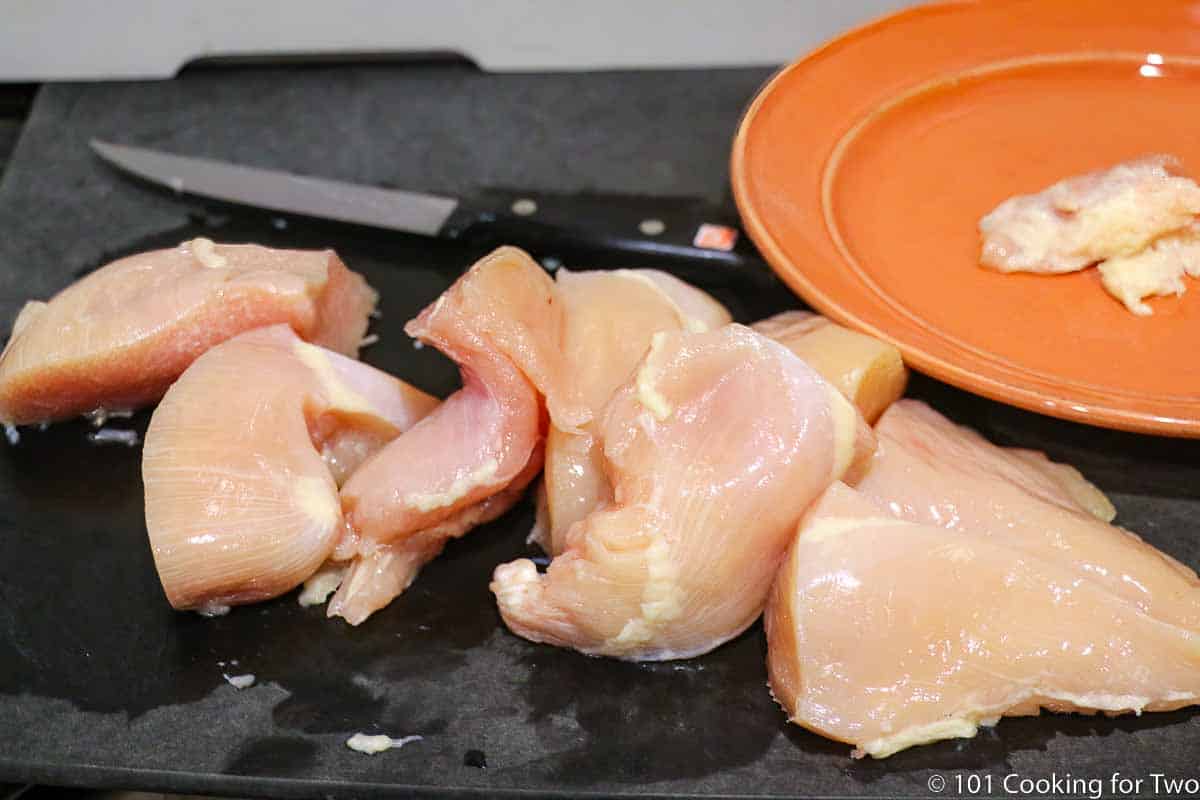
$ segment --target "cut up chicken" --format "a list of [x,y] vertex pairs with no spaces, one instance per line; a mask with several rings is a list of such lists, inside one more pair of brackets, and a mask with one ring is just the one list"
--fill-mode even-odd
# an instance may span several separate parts
[[741,325],[729,325],[706,333],[659,332],[632,377],[610,398],[596,427],[603,446],[604,468],[613,485],[613,500],[570,528],[564,550],[542,575],[529,559],[498,566],[491,585],[506,625],[519,636],[593,654],[640,660],[683,658],[706,652],[741,632],[759,616],[778,563],[807,504],[833,480],[859,468],[874,447],[870,430],[848,400],[787,349]]
[[1107,524],[1116,514],[1109,500],[1070,466],[1052,463],[1041,454],[997,448],[973,432],[955,425],[922,403],[906,399],[894,405],[877,424],[878,447],[867,475],[857,482],[857,489],[879,507],[900,518],[980,536],[1002,538],[1007,545],[1040,557],[1051,556],[1148,613],[1160,615],[1169,611],[1191,627],[1200,627],[1200,597],[1152,591],[1163,567],[1190,577],[1191,570],[1144,543],[1132,534]]
[[168,599],[173,607],[217,613],[235,605],[260,601],[291,590],[314,574],[332,554],[344,528],[336,482],[365,458],[434,409],[437,400],[372,367],[301,340],[287,325],[274,325],[238,335],[202,354],[167,392],[150,421],[143,452],[146,524],[157,570]]
[[139,254],[113,262],[74,283],[47,302],[33,301],[25,305],[14,324],[12,336],[0,358],[0,422],[12,425],[51,421],[98,410],[129,410],[158,400],[194,359],[212,346],[248,329],[285,322],[306,340],[351,356],[356,354],[377,297],[361,276],[347,269],[332,251],[275,250],[254,245],[217,245],[201,237],[176,248]]
[[[447,291],[406,326],[406,332],[448,355],[459,365],[464,386],[425,419],[369,459],[348,480],[340,493],[349,531],[335,558],[372,560],[376,567],[353,564],[351,575],[367,576],[347,585],[330,610],[378,607],[384,595],[402,592],[422,565],[438,554],[447,538],[464,534],[467,527],[497,513],[493,502],[486,512],[468,510],[504,491],[520,478],[529,482],[531,462],[541,463],[546,425],[542,396],[551,413],[566,427],[587,421],[588,411],[555,387],[567,386],[561,354],[562,309],[552,279],[523,252],[514,248],[501,248],[478,262]],[[382,546],[388,547],[386,563],[396,572],[378,568],[382,557],[375,555]],[[355,601],[353,595],[360,592],[370,600]]]
[[[583,401],[595,412],[629,374],[648,346],[652,334],[660,330],[708,330],[729,322],[728,312],[707,294],[672,277],[670,305],[648,292],[638,293],[630,282],[651,270],[559,274],[558,286],[567,310],[564,349],[582,388]],[[801,311],[787,311],[750,326],[756,331],[784,344],[851,400],[870,422],[902,394],[908,377],[899,352],[894,346],[835,324],[818,315]],[[604,472],[600,445],[590,428],[576,433],[563,432],[552,424],[547,442],[546,473],[539,501],[539,520],[532,538],[553,556],[562,551],[569,527],[611,498],[611,486]],[[673,310],[684,306],[708,310],[707,314],[682,315]]]
[[1036,194],[1016,196],[1005,201],[978,223],[983,237],[981,264],[1003,272],[1024,271],[1043,273],[1072,272],[1109,258],[1134,255],[1161,236],[1188,227],[1200,212],[1200,186],[1190,179],[1174,173],[1175,159],[1161,155],[1132,160],[1105,170],[1063,180]]
[[[1040,451],[998,447],[971,429],[956,424],[920,401],[905,399],[892,405],[874,428],[880,442],[868,473],[857,482],[857,488],[897,515],[920,522],[955,527],[973,523],[985,529],[999,519],[1015,520],[1022,515],[1028,494],[1062,509],[1083,512],[1107,523],[1115,517],[1115,508],[1103,493],[1070,465],[1051,461]],[[1007,500],[1014,510],[1011,514],[1002,511],[1001,506]]]
[[838,325],[820,315],[792,309],[752,324],[753,329],[781,343],[802,359],[853,402],[868,422],[874,423],[887,407],[904,393],[908,375],[897,347],[873,337]]
[[671,330],[708,331],[733,321],[727,309],[706,293],[670,275],[654,270],[625,270],[573,272],[561,268],[556,275],[556,290],[562,303],[564,327],[562,338],[565,360],[570,366],[569,383],[560,389],[571,394],[593,415],[603,406],[616,388],[628,378],[649,347],[651,337],[655,332]]
[[564,309],[562,343],[564,359],[570,366],[570,383],[566,388],[592,419],[565,430],[552,421],[546,443],[546,466],[534,539],[550,554],[561,552],[568,528],[611,497],[611,487],[605,475],[593,421],[614,391],[630,377],[657,332],[681,330],[704,331],[732,322],[729,312],[709,295],[668,274],[652,270],[630,270],[571,272],[561,268],[556,274],[556,287]]
[[806,515],[777,579],[766,613],[770,686],[792,721],[828,737],[856,745],[855,755],[887,756],[910,746],[948,738],[973,736],[981,725],[994,725],[1001,716],[1037,714],[1039,710],[1123,713],[1174,709],[1200,701],[1200,582],[1193,571],[1126,531],[1105,523],[1113,511],[1105,498],[1075,471],[1027,451],[1002,450],[911,400],[892,406],[877,426],[879,446],[868,473],[855,489],[835,483]]
[[329,602],[327,613],[330,617],[340,616],[352,625],[360,624],[376,611],[383,608],[410,586],[423,566],[440,554],[449,540],[460,537],[476,527],[496,519],[512,508],[521,498],[528,485],[542,468],[542,450],[538,448],[522,472],[500,491],[475,504],[467,506],[441,522],[395,542],[374,545],[344,564],[330,563],[340,570],[335,584],[337,590]]

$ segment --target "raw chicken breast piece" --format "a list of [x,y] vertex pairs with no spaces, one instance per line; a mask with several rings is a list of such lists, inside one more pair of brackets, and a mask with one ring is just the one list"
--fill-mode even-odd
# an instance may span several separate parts
[[897,515],[916,521],[957,527],[970,521],[986,528],[996,521],[1000,498],[994,493],[1003,492],[1018,509],[1028,494],[1064,509],[1083,512],[1109,523],[1117,513],[1108,498],[1071,465],[1054,462],[1038,451],[996,446],[969,428],[954,423],[921,401],[906,399],[893,403],[874,428],[880,442],[869,471],[855,486]]
[[572,525],[612,499],[612,486],[604,471],[602,447],[593,432],[564,432],[551,424],[546,441],[545,471],[539,487],[535,525],[528,538],[550,555],[556,555],[564,549],[566,542],[566,533]]
[[469,505],[443,521],[392,543],[376,545],[366,553],[356,556],[343,566],[344,571],[338,578],[337,592],[329,602],[327,616],[344,618],[351,626],[360,624],[376,611],[384,607],[411,585],[422,567],[440,554],[449,540],[460,537],[476,527],[496,519],[512,508],[521,498],[528,485],[542,468],[542,451],[540,446],[523,471],[500,491],[473,505]]
[[631,374],[648,349],[652,335],[660,331],[686,330],[700,332],[720,327],[732,321],[731,315],[720,303],[702,291],[670,275],[655,270],[571,271],[561,268],[556,274],[556,289],[563,308],[562,349],[570,371],[563,386],[555,387],[594,416],[614,392]]
[[[378,606],[382,590],[403,591],[419,567],[439,552],[445,539],[465,533],[464,520],[483,521],[487,514],[466,511],[505,490],[536,460],[540,466],[546,426],[542,400],[565,426],[586,422],[588,411],[551,387],[566,385],[561,356],[562,309],[552,279],[521,250],[505,247],[484,257],[405,328],[409,334],[439,349],[459,365],[464,385],[425,419],[366,461],[347,481],[340,495],[349,531],[334,556],[339,560],[370,559],[381,546],[389,547],[390,563],[402,565],[396,575],[378,582],[370,600],[356,607]],[[331,612],[350,607],[345,594]]]
[[158,573],[169,601],[177,609],[221,610],[228,606],[259,601],[287,592],[308,578],[330,557],[344,527],[335,476],[351,472],[362,459],[417,422],[437,405],[437,400],[374,368],[301,340],[287,325],[277,325],[243,333],[203,353],[170,388],[153,415],[145,437],[142,466],[147,530]]
[[838,325],[819,314],[792,309],[752,324],[752,329],[781,343],[806,362],[854,403],[867,421],[873,424],[888,406],[903,395],[908,376],[900,352],[895,346],[873,337]]
[[668,274],[653,270],[627,270],[572,272],[561,268],[556,274],[556,287],[564,309],[562,343],[563,358],[570,367],[568,382],[561,390],[570,393],[578,405],[586,408],[591,419],[565,431],[552,421],[546,443],[546,461],[538,523],[532,538],[552,555],[562,551],[566,530],[612,496],[593,422],[614,391],[630,377],[657,332],[681,330],[702,331],[720,327],[733,320],[728,311],[708,294]]
[[332,251],[275,250],[254,245],[215,245],[207,239],[195,239],[172,249],[139,254],[113,262],[77,281],[47,302],[28,302],[16,320],[12,336],[0,358],[0,424],[28,424],[61,419],[101,409],[126,411],[158,400],[194,359],[213,346],[243,331],[277,323],[288,323],[302,338],[348,355],[356,354],[378,296],[358,274],[348,270]]
[[805,506],[830,483],[868,458],[874,443],[869,428],[841,394],[782,346],[738,324],[703,333],[659,332],[631,379],[619,389],[606,406],[597,429],[603,445],[604,468],[613,485],[613,500],[568,529],[564,551],[553,559],[544,576],[526,559],[497,567],[491,586],[506,625],[519,636],[588,653],[637,660],[660,660],[700,655],[737,635],[757,618],[783,553]]
[[1156,155],[1129,161],[1105,170],[1063,180],[1038,193],[1010,198],[980,220],[979,226],[983,239],[981,264],[1003,272],[1026,271],[1038,273],[1069,273],[1110,258],[1135,255],[1160,236],[1186,228],[1200,212],[1200,186],[1190,179],[1174,173],[1177,161],[1166,155]]
[[[1193,571],[1124,530],[1105,523],[1115,515],[1108,500],[1071,468],[1019,451],[1017,457],[1009,461],[1009,452],[988,443],[975,433],[954,425],[921,403],[903,400],[887,412],[876,427],[878,447],[867,473],[856,488],[881,511],[904,519],[1003,542],[1010,549],[1053,562],[1072,571],[1144,613],[1190,629],[1200,629],[1200,596],[1181,588],[1195,577]],[[1184,585],[1163,579],[1169,573],[1185,580]]]
[[654,285],[674,306],[675,312],[683,328],[692,332],[701,332],[713,329],[732,322],[732,317],[727,308],[706,292],[666,272],[652,269],[620,269],[609,271],[594,271],[590,273],[567,273],[559,271],[557,281],[562,291],[569,291],[567,284],[569,277],[587,274],[613,276],[620,279],[637,280]]
[[[1051,535],[1036,545],[1008,535],[999,519],[992,535],[898,519],[855,490],[836,482],[805,516],[773,588],[765,613],[770,688],[793,722],[827,737],[857,745],[853,755],[883,758],[905,748],[942,739],[973,736],[981,725],[994,725],[1002,715],[1030,715],[1046,710],[1118,713],[1177,709],[1200,700],[1200,584],[1197,577],[1130,534],[1028,494],[1027,502],[1086,520],[1096,541],[1086,565],[1059,551]],[[1172,601],[1148,606],[1132,601],[1103,575],[1130,575],[1133,562],[1153,565],[1139,575],[1149,593]]]

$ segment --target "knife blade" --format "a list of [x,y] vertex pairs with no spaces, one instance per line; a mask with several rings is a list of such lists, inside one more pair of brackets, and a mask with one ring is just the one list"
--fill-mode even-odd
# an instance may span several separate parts
[[463,240],[473,243],[507,243],[523,246],[545,261],[560,251],[607,252],[691,265],[717,277],[733,275],[759,280],[773,277],[737,224],[735,215],[696,198],[593,194],[564,195],[497,189],[487,190],[470,199],[358,184],[93,140],[90,147],[104,161],[126,173],[173,192],[239,206],[425,236]]

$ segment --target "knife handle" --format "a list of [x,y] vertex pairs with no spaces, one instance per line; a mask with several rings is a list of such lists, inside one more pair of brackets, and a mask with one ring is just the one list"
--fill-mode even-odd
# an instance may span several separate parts
[[725,283],[731,280],[774,281],[773,276],[729,212],[694,198],[586,194],[562,195],[493,189],[460,204],[443,225],[440,235],[456,239],[493,244],[514,244],[529,250],[544,263],[552,258],[561,262],[564,255],[585,252],[628,255],[628,267],[659,266],[693,280]]

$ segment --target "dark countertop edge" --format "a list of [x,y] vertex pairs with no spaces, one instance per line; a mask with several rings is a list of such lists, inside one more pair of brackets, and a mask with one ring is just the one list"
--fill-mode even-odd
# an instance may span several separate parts
[[[262,797],[265,789],[271,797],[324,800],[341,796],[358,797],[418,798],[422,797],[459,798],[499,797],[508,798],[637,798],[641,800],[671,800],[691,796],[712,800],[750,800],[777,796],[758,793],[686,795],[681,793],[637,790],[609,792],[578,790],[551,791],[485,786],[450,786],[330,781],[308,778],[284,778],[215,774],[205,775],[172,770],[127,768],[97,765],[74,765],[68,769],[46,763],[22,762],[0,757],[0,782],[105,790],[122,790],[186,794],[193,793],[231,797]],[[860,797],[856,795],[806,795],[806,797],[845,800]],[[900,800],[907,797],[924,799],[924,795],[892,796]]]

